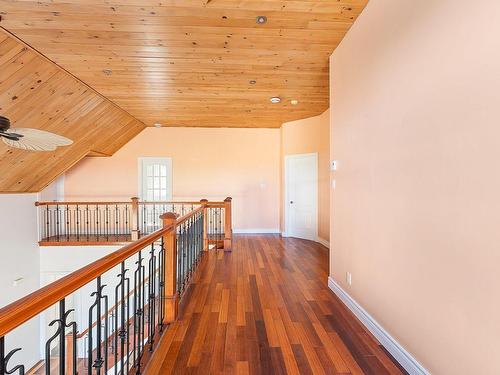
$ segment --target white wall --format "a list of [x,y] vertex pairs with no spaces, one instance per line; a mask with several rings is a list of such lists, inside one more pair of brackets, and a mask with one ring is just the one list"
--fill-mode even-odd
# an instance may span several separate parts
[[65,174],[59,176],[56,180],[39,193],[39,201],[45,201],[64,200],[64,192]]
[[[64,200],[64,175],[38,194],[0,194],[0,256],[2,267],[0,274],[0,307],[4,307],[40,288],[40,253],[38,243],[38,228],[37,209],[34,203],[38,200]],[[10,362],[11,366],[23,363],[28,371],[41,357],[39,344],[40,328],[40,317],[36,316],[9,334],[6,339],[7,350],[20,347],[22,351],[14,355]],[[17,286],[13,285],[17,279]]]
[[[332,56],[331,65],[331,141],[333,156],[339,163],[334,175],[336,187],[332,197],[332,222],[331,276],[428,370],[435,375],[500,375],[500,175],[499,171],[500,149],[500,0],[466,0],[370,0],[366,8]],[[352,273],[352,284],[345,283],[347,271]]]
[[[0,256],[2,267],[0,274],[0,308],[38,289],[40,284],[38,236],[37,221],[37,211],[34,204],[37,199],[37,194],[9,194],[0,196]],[[23,363],[29,368],[39,359],[38,337],[39,323],[37,317],[7,336],[6,341],[7,351],[18,347],[22,347],[22,352],[15,354],[11,361],[11,365]],[[20,279],[20,283],[16,286],[13,285],[14,281]]]

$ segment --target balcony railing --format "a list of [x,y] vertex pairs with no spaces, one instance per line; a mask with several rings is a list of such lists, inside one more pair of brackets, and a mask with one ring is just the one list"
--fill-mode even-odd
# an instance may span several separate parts
[[220,248],[224,246],[224,242],[226,230],[231,227],[231,216],[227,214],[231,209],[231,199],[229,198],[222,202],[210,202],[206,200],[195,202],[143,202],[134,197],[129,201],[101,201],[95,202],[77,201],[36,202],[39,213],[39,245],[66,245],[123,244],[136,240],[161,228],[160,214],[171,212],[183,216],[204,206],[207,239],[211,245],[215,245]]
[[[140,374],[155,350],[160,337],[177,318],[179,304],[183,299],[205,254],[215,241],[222,241],[226,250],[231,250],[230,198],[224,202],[213,203],[203,200],[183,215],[169,211],[159,215],[161,227],[116,251],[64,277],[5,307],[0,310],[0,375],[16,373],[23,374],[31,367],[29,373],[62,374]],[[34,321],[42,322],[42,328],[32,330],[33,337],[21,340],[25,346],[33,345],[33,340],[39,341],[38,332],[42,332],[43,344],[43,356],[35,366],[27,365],[20,360],[23,346],[11,346],[19,342],[19,332]],[[81,202],[50,203],[49,213],[64,206],[64,212],[76,213],[68,207],[82,206]],[[88,204],[110,207],[119,203],[99,203]],[[123,208],[125,219],[117,222],[125,224],[127,209]],[[47,207],[48,202],[41,202],[38,206]],[[130,228],[134,227],[129,219]],[[78,225],[72,229],[78,230]]]

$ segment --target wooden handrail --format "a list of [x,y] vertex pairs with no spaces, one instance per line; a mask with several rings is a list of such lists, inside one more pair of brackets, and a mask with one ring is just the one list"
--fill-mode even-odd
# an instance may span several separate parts
[[[131,201],[37,201],[34,206],[53,206],[60,205],[58,206],[75,205],[106,205],[127,204],[131,204]],[[138,201],[138,205],[167,205],[174,204],[181,205],[179,204],[194,205],[198,205],[201,203],[198,201],[151,201],[146,202],[144,201]],[[212,202],[218,204],[222,202]]]
[[55,206],[60,205],[58,206],[75,205],[83,205],[81,206],[90,205],[106,205],[127,204],[131,204],[131,202],[129,201],[37,201],[36,203],[35,201],[35,206]]
[[189,205],[198,205],[200,204],[199,200],[198,202],[192,201],[138,201],[139,205],[173,205],[171,204],[178,205],[182,204]]

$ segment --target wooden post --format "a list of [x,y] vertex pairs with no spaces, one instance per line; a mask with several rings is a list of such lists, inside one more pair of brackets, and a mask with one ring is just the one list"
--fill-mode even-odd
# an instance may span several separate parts
[[231,197],[227,197],[224,201],[225,214],[224,231],[224,250],[227,251],[231,251],[232,243],[232,218],[231,203],[232,199]]
[[178,298],[176,281],[177,279],[177,256],[176,231],[177,213],[169,212],[160,216],[160,218],[163,222],[163,227],[169,227],[173,225],[171,230],[164,234],[163,240],[165,255],[165,277],[164,281],[165,287],[165,299],[164,303],[165,319],[166,323],[171,323],[176,320],[178,312]]
[[132,202],[131,209],[131,240],[134,241],[138,240],[140,236],[139,225],[139,213],[138,202],[139,198],[135,197],[130,198]]
[[203,247],[204,251],[208,251],[209,250],[208,231],[208,213],[207,209],[208,201],[207,199],[201,199],[200,202],[203,208]]

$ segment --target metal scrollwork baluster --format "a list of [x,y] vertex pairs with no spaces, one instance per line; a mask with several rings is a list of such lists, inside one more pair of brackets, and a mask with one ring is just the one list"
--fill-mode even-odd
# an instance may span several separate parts
[[164,326],[164,308],[165,286],[165,254],[163,236],[161,238],[160,250],[158,255],[159,261],[158,283],[159,287],[159,305],[158,320],[158,324],[160,332],[163,332]]
[[[130,280],[126,276],[127,269],[125,267],[125,262],[121,262],[121,271],[118,276],[120,280],[115,289],[115,304],[114,335],[114,350],[115,374],[118,374],[118,364],[120,361],[120,372],[124,374],[125,364],[125,357],[127,357],[127,365],[128,363],[128,348],[129,332],[128,328],[129,322],[127,308],[128,310],[128,299],[130,290]],[[120,351],[120,357],[118,360],[118,341],[119,339]],[[127,347],[127,351],[125,351],[125,347]],[[120,321],[120,327],[118,324]]]
[[180,295],[182,277],[181,262],[182,255],[181,252],[181,225],[179,225],[176,230],[177,230],[176,236],[177,238],[176,242],[177,250],[177,273],[176,277],[177,277],[176,283],[177,289],[177,293]]
[[133,308],[134,312],[134,341],[133,345],[134,361],[134,366],[136,370],[136,374],[140,374],[141,370],[141,361],[143,352],[144,338],[144,295],[145,273],[145,267],[142,263],[143,261],[142,252],[139,250],[138,257],[138,261],[136,262],[137,268],[134,273],[134,304]]
[[[92,375],[92,368],[94,368],[97,375],[101,375],[101,368],[104,368],[104,372],[105,374],[108,367],[108,339],[109,335],[108,324],[108,297],[102,293],[103,290],[106,285],[101,285],[101,278],[100,275],[97,279],[97,284],[96,291],[91,294],[91,297],[95,296],[95,300],[89,309],[89,326],[88,330],[89,332],[88,355],[88,373]],[[95,327],[96,333],[96,346],[95,361],[93,354],[93,313],[95,309],[96,315],[96,323]],[[102,335],[102,326],[101,321],[104,321],[104,352],[102,349],[103,340]],[[104,312],[105,310],[104,319],[101,313],[104,301]]]
[[24,365],[18,365],[14,367],[10,370],[8,370],[8,363],[9,361],[15,353],[21,350],[21,348],[17,348],[13,350],[6,354],[5,343],[5,337],[0,337],[0,375],[10,375],[18,372],[19,375],[25,375],[25,369]]
[[148,273],[149,277],[148,288],[148,333],[149,351],[152,353],[153,349],[155,330],[155,322],[156,308],[155,304],[156,300],[156,280],[155,276],[156,270],[156,263],[155,246],[152,242],[150,250],[150,257],[148,265]]
[[72,351],[71,355],[72,371],[74,375],[77,373],[77,326],[76,322],[68,322],[68,315],[75,310],[71,309],[66,311],[64,299],[59,302],[59,318],[54,320],[49,323],[49,326],[58,325],[54,334],[46,341],[45,348],[45,371],[46,375],[51,374],[51,344],[59,337],[59,369],[58,373],[62,375],[66,374],[66,328],[72,328]]

